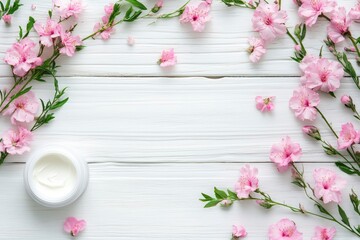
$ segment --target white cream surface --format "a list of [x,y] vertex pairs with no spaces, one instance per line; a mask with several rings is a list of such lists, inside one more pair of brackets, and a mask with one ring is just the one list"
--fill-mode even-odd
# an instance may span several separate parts
[[32,175],[32,180],[34,184],[35,189],[34,189],[36,193],[49,200],[63,198],[73,190],[76,184],[76,179],[77,177],[75,168],[71,162],[65,156],[58,154],[49,154],[44,156],[38,161],[35,164]]

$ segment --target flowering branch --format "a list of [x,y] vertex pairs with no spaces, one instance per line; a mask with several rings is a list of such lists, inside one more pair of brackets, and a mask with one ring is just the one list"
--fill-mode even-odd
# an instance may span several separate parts
[[23,4],[20,4],[20,0],[15,0],[12,5],[11,2],[11,0],[7,0],[5,4],[1,1],[0,2],[0,16],[6,24],[10,24],[11,20],[11,15],[15,13]]

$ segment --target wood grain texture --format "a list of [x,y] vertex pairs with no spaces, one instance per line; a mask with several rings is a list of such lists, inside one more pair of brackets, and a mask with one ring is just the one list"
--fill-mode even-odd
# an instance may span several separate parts
[[[117,28],[117,32],[109,41],[91,40],[86,43],[88,47],[71,59],[64,57],[59,61],[62,66],[59,70],[59,74],[63,76],[255,76],[294,76],[299,75],[298,65],[289,58],[293,55],[293,44],[286,35],[268,46],[268,52],[261,63],[255,65],[249,63],[247,50],[248,46],[247,38],[253,34],[251,26],[252,11],[247,9],[229,8],[219,1],[214,1],[212,20],[207,26],[203,33],[194,33],[189,25],[182,25],[175,19],[160,21],[150,25],[154,20],[145,20],[132,24],[124,24]],[[81,17],[77,33],[84,37],[90,34],[94,24],[102,17],[104,1],[89,0],[85,12]],[[30,4],[26,4],[16,16],[12,25],[25,25],[28,15],[32,15],[37,19],[45,19],[47,11],[51,5],[51,1],[38,1],[36,12],[30,9]],[[308,31],[308,40],[305,44],[311,53],[318,54],[322,45],[322,41],[326,36],[325,22],[317,25]],[[172,70],[159,68],[156,63],[162,50],[168,48],[174,48],[178,58],[178,63]],[[16,27],[7,28],[0,24],[0,55],[2,55],[18,35]],[[283,1],[284,9],[288,10],[289,19],[288,26],[292,29],[299,21],[296,8],[291,0]],[[181,6],[185,1],[166,1],[163,12],[169,12]],[[0,76],[11,76],[8,67],[2,62],[0,68]],[[126,39],[131,34],[136,40],[135,46],[131,47],[126,44]],[[341,0],[341,4],[349,8],[355,4],[356,0]],[[355,31],[355,35],[360,32],[358,26],[354,25],[351,30]],[[149,1],[148,7],[156,1]],[[325,56],[329,55],[325,50]]]
[[[49,210],[41,207],[30,199],[25,192],[22,177],[23,164],[8,164],[0,168],[0,182],[5,183],[0,185],[1,199],[0,211],[3,218],[7,222],[2,227],[0,233],[0,239],[67,239],[61,228],[65,218],[72,215],[86,219],[89,225],[79,239],[119,239],[123,240],[148,239],[229,239],[232,224],[243,224],[247,228],[249,235],[247,239],[266,240],[268,226],[286,216],[296,222],[299,230],[304,233],[304,239],[310,239],[316,225],[327,226],[333,226],[327,222],[296,214],[280,208],[274,208],[269,211],[257,206],[253,203],[236,203],[229,209],[223,209],[219,207],[208,209],[203,209],[203,204],[198,200],[201,192],[211,193],[213,186],[232,188],[239,175],[238,170],[242,165],[241,163],[231,164],[135,164],[103,163],[100,164],[90,164],[90,180],[88,189],[78,202],[72,205],[62,209]],[[313,209],[312,204],[305,200],[301,191],[289,182],[290,174],[278,174],[274,166],[267,164],[256,164],[260,172],[260,185],[263,190],[271,194],[273,198],[296,206],[300,203],[304,204],[306,209]],[[359,190],[359,182],[357,178],[341,175],[351,183],[344,192],[344,205],[349,211],[350,203],[345,199],[350,187],[354,187]],[[328,167],[328,164],[312,164],[308,163],[305,174],[311,184],[313,168],[322,167]],[[335,239],[342,240],[348,240],[357,238],[339,229]],[[350,214],[350,220],[355,222],[358,217]]]

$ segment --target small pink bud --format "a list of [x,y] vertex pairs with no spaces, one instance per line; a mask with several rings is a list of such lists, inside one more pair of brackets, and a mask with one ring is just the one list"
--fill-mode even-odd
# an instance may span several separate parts
[[356,51],[355,47],[351,46],[349,47],[344,47],[344,50],[348,52],[356,52]]
[[221,201],[220,204],[222,207],[227,207],[231,205],[232,205],[233,202],[231,200],[225,199]]
[[127,44],[130,46],[133,46],[135,44],[135,40],[132,36],[128,36],[127,40]]
[[233,229],[232,234],[233,239],[238,239],[246,236],[247,234],[246,230],[243,226],[239,226],[233,225]]
[[334,48],[332,47],[330,47],[328,48],[330,52],[334,52]]
[[3,21],[7,24],[10,24],[11,22],[11,18],[12,20],[11,15],[7,14],[2,17]]
[[301,46],[299,45],[295,45],[294,48],[296,52],[297,50],[297,52],[301,50]]
[[352,100],[348,95],[343,95],[341,98],[341,102],[345,105],[349,104],[353,101]]
[[163,7],[163,0],[158,0],[155,5],[156,6],[159,8]]
[[38,7],[34,4],[32,4],[31,7],[32,10],[36,10],[36,7]]
[[321,136],[319,131],[315,126],[307,125],[309,126],[304,126],[302,129],[304,133],[317,140],[321,140]]

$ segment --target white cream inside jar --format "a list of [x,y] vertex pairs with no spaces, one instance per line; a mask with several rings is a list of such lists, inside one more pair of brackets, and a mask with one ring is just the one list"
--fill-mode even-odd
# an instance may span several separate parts
[[64,156],[56,154],[47,154],[35,163],[33,170],[32,176],[32,180],[34,184],[34,191],[42,195],[46,198],[53,199],[58,199],[63,197],[71,193],[74,189],[76,185],[76,181],[77,175],[76,170],[72,163]]
[[89,176],[87,163],[71,152],[61,147],[51,146],[47,146],[42,149],[37,151],[32,154],[26,164],[24,171],[24,177],[25,187],[30,197],[40,204],[46,207],[55,208],[66,206],[77,200],[87,188]]

